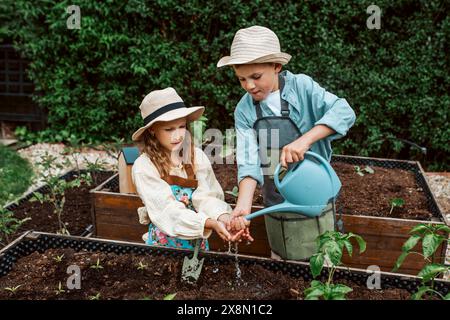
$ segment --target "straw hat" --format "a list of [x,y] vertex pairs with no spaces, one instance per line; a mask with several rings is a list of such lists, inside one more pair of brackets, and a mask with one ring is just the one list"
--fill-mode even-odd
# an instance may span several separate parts
[[262,63],[266,63],[270,62],[279,63],[283,65],[288,63],[291,58],[289,54],[281,52],[279,40],[276,34],[268,28],[260,26],[254,26],[247,28],[238,30],[235,35],[231,47],[231,54],[220,59],[216,67],[239,64]]
[[144,126],[138,129],[132,136],[132,141],[138,141],[142,133],[149,128],[156,122],[163,121],[170,121],[181,118],[186,117],[188,122],[198,120],[204,112],[204,106],[199,106],[187,108],[181,98],[173,88],[169,87],[165,89],[153,91],[146,95],[139,108],[144,122]]

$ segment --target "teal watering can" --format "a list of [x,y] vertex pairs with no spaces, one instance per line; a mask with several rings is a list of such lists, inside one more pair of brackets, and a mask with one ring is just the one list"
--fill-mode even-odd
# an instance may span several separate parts
[[313,152],[307,151],[303,160],[298,162],[287,171],[281,181],[279,179],[281,164],[276,167],[274,174],[274,181],[277,189],[285,200],[284,202],[252,213],[244,217],[248,220],[265,214],[272,213],[282,212],[297,213],[309,217],[315,217],[321,215],[327,206],[329,201],[336,197],[342,185],[337,175],[329,163],[321,156]]

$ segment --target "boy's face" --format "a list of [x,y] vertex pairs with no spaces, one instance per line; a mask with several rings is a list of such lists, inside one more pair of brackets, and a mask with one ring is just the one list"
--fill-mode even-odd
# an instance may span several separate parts
[[278,74],[281,70],[281,64],[265,63],[263,64],[247,64],[234,66],[235,73],[239,80],[241,85],[252,97],[255,101],[262,101],[272,92],[278,90]]

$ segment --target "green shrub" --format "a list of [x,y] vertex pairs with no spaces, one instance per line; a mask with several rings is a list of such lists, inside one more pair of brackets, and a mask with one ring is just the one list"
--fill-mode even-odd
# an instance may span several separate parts
[[[219,58],[228,53],[234,33],[240,28],[256,24],[268,26],[278,34],[283,50],[294,56],[287,67],[291,72],[308,74],[328,90],[347,99],[357,113],[358,118],[348,137],[334,144],[335,153],[417,159],[433,170],[448,170],[450,128],[448,124],[450,97],[449,53],[450,22],[448,1],[428,0],[376,1],[382,11],[381,30],[368,30],[366,8],[373,2],[328,0],[308,1],[182,1],[167,0],[161,1],[44,1],[37,3],[24,0],[8,0],[4,4],[9,35],[5,36],[5,28],[0,30],[0,38],[13,40],[17,49],[32,62],[28,71],[36,87],[35,101],[48,111],[49,126],[39,139],[50,140],[74,134],[84,142],[109,140],[112,136],[128,138],[141,123],[138,107],[144,95],[154,89],[173,85],[189,105],[201,104],[206,106],[209,127],[228,128],[233,126],[233,109],[243,92],[229,67],[218,71],[216,65]],[[81,29],[68,31],[66,9],[71,3],[81,7]],[[410,140],[428,149],[427,158],[395,138]]]
[[31,184],[31,181],[34,174],[31,166],[28,161],[19,156],[16,152],[0,144],[0,207],[3,207],[7,202],[12,201],[24,193]]

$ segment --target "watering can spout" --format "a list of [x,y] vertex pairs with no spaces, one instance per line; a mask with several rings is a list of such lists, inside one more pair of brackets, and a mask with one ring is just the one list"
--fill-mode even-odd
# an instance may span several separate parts
[[246,219],[249,220],[259,216],[271,213],[280,213],[284,212],[295,213],[301,214],[308,217],[315,217],[320,216],[322,212],[326,209],[327,205],[307,206],[295,205],[285,201],[285,202],[259,210],[250,214],[245,216]]

